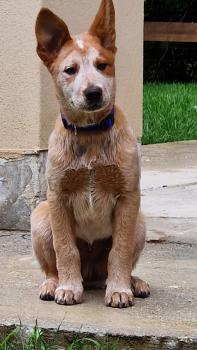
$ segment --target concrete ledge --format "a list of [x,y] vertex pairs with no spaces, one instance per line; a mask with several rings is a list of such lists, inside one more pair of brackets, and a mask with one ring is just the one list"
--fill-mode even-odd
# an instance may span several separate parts
[[32,210],[38,202],[44,199],[46,195],[46,191],[45,168],[47,152],[43,151],[41,152],[29,153],[23,154],[11,152],[1,152],[0,157],[0,229],[17,230],[30,230],[30,225],[29,218]]
[[[89,338],[97,340],[101,342],[105,342],[110,345],[111,344],[118,343],[118,349],[126,350],[196,350],[197,341],[194,339],[184,338],[160,337],[162,338],[143,336],[145,337],[129,336],[124,336],[120,335],[114,336],[108,334],[106,335],[99,335],[91,333],[86,332],[82,332],[78,333],[59,329],[47,329],[41,328],[45,338],[49,341],[51,340],[53,344],[55,338],[55,345],[60,346],[56,349],[62,350],[65,349],[65,346],[70,344],[76,337],[81,339],[85,338]],[[0,326],[0,340],[15,329],[17,329],[15,325],[9,326]],[[17,328],[20,329],[24,337],[28,334],[31,328],[20,325]]]
[[84,304],[73,306],[60,306],[53,302],[42,302],[38,297],[38,285],[43,281],[43,277],[37,264],[31,254],[31,243],[29,234],[12,233],[3,231],[0,236],[0,242],[3,248],[0,252],[0,280],[5,282],[1,291],[0,318],[1,328],[21,324],[28,328],[35,326],[36,321],[40,327],[51,334],[56,335],[58,327],[64,336],[70,336],[74,334],[79,334],[83,336],[87,334],[99,337],[120,337],[122,342],[135,345],[134,349],[146,350],[151,349],[194,349],[197,344],[197,281],[194,277],[196,273],[196,244],[157,243],[147,244],[145,251],[135,273],[148,281],[151,287],[151,296],[147,299],[136,299],[134,308],[124,309],[112,309],[104,306],[104,291],[85,291]]
[[145,215],[147,224],[147,240],[152,241],[158,240],[163,241],[191,242],[197,242],[197,234],[196,230],[197,224],[196,197],[197,199],[197,141],[188,141],[186,142],[180,142],[142,146],[142,179],[141,183],[142,191],[142,209]]

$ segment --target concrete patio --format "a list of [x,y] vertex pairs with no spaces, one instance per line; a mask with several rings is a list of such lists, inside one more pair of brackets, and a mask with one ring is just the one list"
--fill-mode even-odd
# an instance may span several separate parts
[[0,333],[4,328],[21,323],[27,327],[34,326],[37,319],[39,326],[53,333],[61,323],[60,330],[66,334],[75,333],[89,334],[97,336],[120,336],[132,349],[197,349],[197,215],[197,142],[182,142],[170,144],[143,146],[142,151],[142,207],[147,219],[147,245],[135,273],[148,281],[151,287],[151,297],[145,300],[137,299],[133,308],[119,310],[107,308],[103,305],[104,291],[86,291],[83,305],[67,307],[57,305],[53,302],[43,302],[38,299],[37,290],[43,278],[31,253],[31,245],[29,233],[1,231],[0,236],[1,247],[0,256],[0,263],[1,267],[0,276],[1,283],[0,300]]

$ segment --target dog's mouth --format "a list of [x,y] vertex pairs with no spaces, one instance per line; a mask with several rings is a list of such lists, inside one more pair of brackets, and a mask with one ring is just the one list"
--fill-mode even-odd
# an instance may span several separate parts
[[83,104],[85,105],[81,107],[81,109],[82,111],[88,114],[92,113],[96,114],[94,113],[99,113],[109,108],[110,108],[111,103],[104,102],[103,99],[101,102],[92,104]]
[[98,112],[105,108],[105,106],[101,103],[97,104],[87,105],[84,109],[84,111],[91,112],[95,112],[99,111]]
[[94,112],[100,112],[106,108],[107,106],[108,108],[108,104],[104,103],[103,101],[98,103],[93,103],[89,104],[85,103],[80,105],[81,106],[76,106],[74,102],[71,99],[70,103],[70,107],[71,105],[72,110],[76,110],[78,112],[85,112],[89,114],[89,113]]

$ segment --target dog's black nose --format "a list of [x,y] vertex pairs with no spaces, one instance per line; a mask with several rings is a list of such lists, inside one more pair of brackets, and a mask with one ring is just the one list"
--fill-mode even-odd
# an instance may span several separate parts
[[93,106],[99,104],[101,102],[102,96],[102,89],[99,87],[93,86],[91,86],[89,87],[84,90],[84,94],[88,103]]

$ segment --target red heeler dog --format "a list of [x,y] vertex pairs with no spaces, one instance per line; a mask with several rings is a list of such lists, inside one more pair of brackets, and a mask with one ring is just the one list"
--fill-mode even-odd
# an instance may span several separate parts
[[115,57],[116,51],[115,12],[112,0],[102,0],[99,10],[87,33],[71,37],[67,25],[48,9],[43,8],[38,15],[36,23],[37,53],[52,75],[55,85],[61,113],[57,120],[55,128],[50,136],[47,167],[47,180],[48,184],[47,201],[41,203],[33,212],[31,221],[33,248],[42,269],[47,276],[40,288],[40,299],[45,300],[55,300],[58,304],[69,305],[82,303],[84,287],[106,287],[105,302],[107,306],[119,308],[133,306],[134,297],[146,297],[150,294],[148,284],[137,277],[132,276],[132,272],[144,246],[145,240],[145,228],[143,218],[140,212],[140,190],[139,186],[140,170],[137,144],[122,112],[115,104]]

